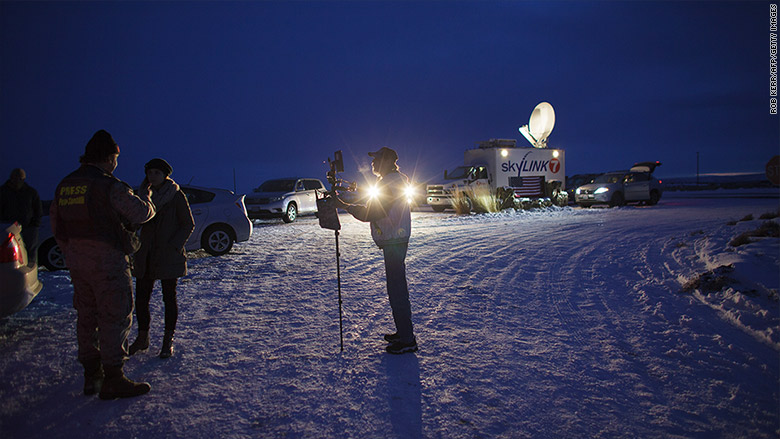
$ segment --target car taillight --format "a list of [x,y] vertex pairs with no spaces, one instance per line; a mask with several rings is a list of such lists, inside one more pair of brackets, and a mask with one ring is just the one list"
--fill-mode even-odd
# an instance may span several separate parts
[[235,203],[238,208],[244,212],[244,214],[246,214],[245,199],[245,195],[243,195],[238,199],[237,199]]
[[16,241],[13,234],[9,232],[7,239],[5,240],[0,248],[0,263],[17,262],[21,262],[21,255],[18,243]]

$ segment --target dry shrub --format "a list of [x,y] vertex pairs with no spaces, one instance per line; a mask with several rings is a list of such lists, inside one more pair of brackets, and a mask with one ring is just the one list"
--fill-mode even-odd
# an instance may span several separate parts
[[694,290],[698,290],[704,293],[719,292],[725,287],[733,283],[735,281],[727,275],[734,271],[733,265],[724,265],[710,271],[705,272],[685,283],[682,288],[682,292],[690,292]]
[[780,216],[780,210],[773,212],[768,212],[761,215],[760,215],[759,219],[765,220],[769,220],[774,219]]
[[489,213],[500,212],[501,201],[491,189],[490,186],[482,185],[480,186],[472,187],[468,188],[468,195],[472,202],[473,207],[475,211],[482,213],[488,212]]
[[750,243],[752,237],[780,237],[780,224],[772,221],[765,221],[760,227],[754,230],[745,231],[731,240],[729,246],[736,247]]
[[453,194],[452,204],[456,214],[463,215],[469,214],[471,210],[471,202],[465,194],[461,192],[457,192]]

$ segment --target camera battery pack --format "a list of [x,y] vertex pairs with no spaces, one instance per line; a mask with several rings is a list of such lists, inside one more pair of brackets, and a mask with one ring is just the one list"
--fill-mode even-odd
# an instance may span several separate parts
[[318,198],[316,201],[318,210],[317,215],[320,227],[332,230],[340,230],[340,223],[337,210],[329,200],[328,198]]

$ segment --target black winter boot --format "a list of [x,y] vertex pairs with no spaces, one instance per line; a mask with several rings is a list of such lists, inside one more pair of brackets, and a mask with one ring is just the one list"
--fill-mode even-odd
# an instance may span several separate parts
[[104,366],[105,375],[105,379],[99,394],[100,399],[108,400],[112,399],[133,397],[142,395],[148,393],[152,387],[146,382],[137,383],[130,380],[123,374],[123,366]]
[[84,371],[84,379],[85,377],[83,393],[88,396],[98,393],[100,391],[104,378],[104,373],[102,365],[99,359],[88,361],[83,363]]
[[172,356],[174,351],[173,346],[174,330],[166,330],[164,336],[162,347],[160,352],[159,357],[164,359]]
[[148,330],[139,330],[138,335],[135,341],[130,345],[129,350],[129,354],[132,355],[139,351],[143,351],[148,349],[150,341],[149,332]]

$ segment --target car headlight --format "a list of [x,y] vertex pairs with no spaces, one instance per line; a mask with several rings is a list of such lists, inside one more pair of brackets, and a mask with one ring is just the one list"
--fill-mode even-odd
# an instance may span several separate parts
[[607,187],[601,187],[597,189],[596,189],[594,193],[595,194],[601,194],[609,191],[609,188]]
[[271,197],[270,199],[269,197],[269,202],[273,203],[274,202],[278,202],[283,200],[285,198],[283,197]]
[[579,195],[581,193],[581,189],[579,188],[578,187],[575,191],[576,195]]

